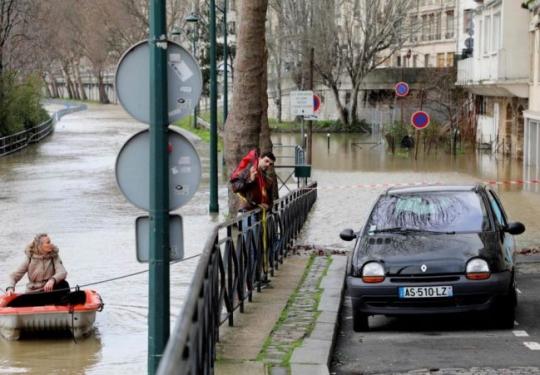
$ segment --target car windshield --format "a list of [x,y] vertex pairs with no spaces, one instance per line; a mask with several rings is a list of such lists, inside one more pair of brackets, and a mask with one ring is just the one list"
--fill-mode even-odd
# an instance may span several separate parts
[[479,195],[471,191],[463,192],[427,192],[408,194],[385,195],[380,198],[375,207],[368,222],[368,232],[385,232],[409,230],[413,231],[423,230],[437,232],[479,232],[489,228],[489,222],[484,205]]

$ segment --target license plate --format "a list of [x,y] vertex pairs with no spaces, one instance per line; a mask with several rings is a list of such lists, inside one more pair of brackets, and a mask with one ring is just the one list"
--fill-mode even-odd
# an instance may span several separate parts
[[417,287],[399,287],[399,298],[428,298],[449,297],[453,297],[453,291],[452,286],[440,286],[432,287],[421,286]]

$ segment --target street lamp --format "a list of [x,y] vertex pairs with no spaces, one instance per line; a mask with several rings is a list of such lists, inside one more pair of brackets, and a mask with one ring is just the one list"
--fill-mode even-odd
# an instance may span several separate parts
[[[184,18],[184,21],[193,25],[191,30],[192,38],[191,36],[192,46],[192,53],[194,58],[196,59],[196,45],[198,37],[198,31],[197,24],[199,20],[198,15],[194,12],[192,12]],[[197,128],[197,121],[198,103],[194,103],[193,114],[193,128]]]

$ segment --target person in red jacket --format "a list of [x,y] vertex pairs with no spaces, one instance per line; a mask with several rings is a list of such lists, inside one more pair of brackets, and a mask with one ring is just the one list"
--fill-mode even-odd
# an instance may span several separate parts
[[276,158],[272,152],[266,152],[260,155],[257,149],[253,149],[242,159],[232,175],[230,181],[232,190],[240,196],[240,211],[248,211],[260,207],[266,209],[270,208],[272,201],[272,181],[267,174],[270,167],[274,165]]

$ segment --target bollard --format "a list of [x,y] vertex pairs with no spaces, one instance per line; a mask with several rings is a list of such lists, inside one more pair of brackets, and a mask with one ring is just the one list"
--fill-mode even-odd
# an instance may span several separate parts
[[327,133],[327,148],[330,149],[330,133]]

